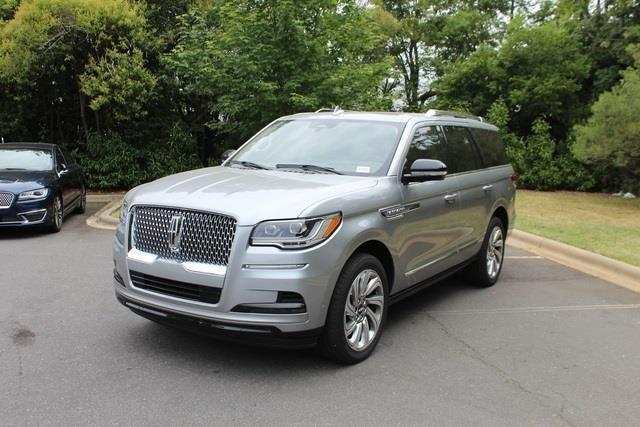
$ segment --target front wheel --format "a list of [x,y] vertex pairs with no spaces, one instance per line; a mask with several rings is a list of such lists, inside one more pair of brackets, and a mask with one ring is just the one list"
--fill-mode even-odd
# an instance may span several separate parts
[[60,231],[62,227],[63,219],[64,215],[63,210],[62,200],[60,196],[55,196],[52,202],[50,209],[50,220],[48,228],[48,232],[56,233]]
[[76,213],[83,214],[86,212],[86,205],[87,195],[85,186],[83,184],[81,191],[81,195],[80,202],[77,208],[76,209]]
[[386,318],[388,298],[388,284],[384,268],[377,258],[369,254],[357,254],[347,262],[336,284],[328,312],[324,333],[321,342],[322,349],[326,355],[335,360],[349,364],[357,363],[367,358],[372,353],[380,338]]
[[466,276],[468,281],[480,287],[489,287],[495,284],[498,280],[503,266],[505,250],[505,243],[506,231],[503,223],[499,218],[493,217],[490,222],[486,232],[484,241],[475,261],[466,269]]

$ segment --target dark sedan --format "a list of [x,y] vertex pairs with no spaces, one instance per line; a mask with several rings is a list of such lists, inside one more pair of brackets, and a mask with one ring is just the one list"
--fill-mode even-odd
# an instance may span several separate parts
[[54,232],[60,231],[65,216],[75,211],[84,212],[86,205],[86,195],[85,182],[82,170],[63,148],[53,144],[33,143],[8,143],[0,145],[0,226],[23,226],[38,225],[43,226]]

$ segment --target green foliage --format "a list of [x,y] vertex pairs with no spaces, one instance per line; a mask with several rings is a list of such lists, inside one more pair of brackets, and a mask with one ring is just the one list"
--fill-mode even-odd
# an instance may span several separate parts
[[[102,134],[94,133],[90,134],[85,145],[77,148],[76,154],[80,163],[83,167],[87,178],[88,186],[95,189],[114,189],[131,188],[135,186],[167,175],[203,166],[197,157],[195,139],[183,128],[177,125],[172,128],[165,139],[140,146],[125,140],[117,133],[110,133]],[[161,147],[160,151],[155,147]]]
[[610,91],[603,93],[592,107],[592,115],[584,125],[577,126],[577,140],[573,150],[577,158],[583,161],[607,167],[607,174],[615,174],[623,177],[623,185],[636,191],[640,188],[640,123],[637,119],[640,115],[640,68],[630,68],[623,73],[623,80]]
[[509,156],[520,175],[521,186],[549,189],[601,189],[619,185],[625,179],[629,189],[638,187],[637,131],[638,67],[626,71],[620,85],[621,71],[634,64],[629,45],[640,42],[640,14],[635,0],[597,2],[562,0],[276,0],[0,0],[0,135],[7,140],[41,140],[73,146],[82,160],[93,188],[125,188],[170,173],[215,163],[223,150],[233,148],[277,116],[339,105],[345,109],[422,111],[432,107],[467,111],[484,116],[500,127]]
[[581,53],[578,41],[564,29],[553,23],[532,27],[525,26],[523,20],[516,20],[511,25],[502,44],[497,49],[486,45],[480,47],[467,59],[455,62],[449,65],[444,76],[437,84],[440,96],[439,102],[445,105],[463,100],[467,102],[472,112],[484,116],[495,99],[503,99],[512,114],[508,127],[520,136],[528,135],[535,121],[543,117],[553,125],[553,135],[560,139],[566,139],[571,124],[579,117],[584,117],[581,87],[588,74],[589,69],[587,57]]
[[487,119],[501,128],[501,136],[505,144],[508,158],[519,176],[518,181],[519,186],[530,189],[543,190],[565,190],[569,189],[586,191],[592,189],[596,185],[591,172],[566,153],[559,153],[557,143],[550,134],[551,129],[549,123],[543,119],[537,119],[533,124],[530,135],[524,138],[520,137],[509,131],[506,125],[510,121],[508,108],[504,101],[500,99],[493,104],[489,110]]
[[122,121],[144,117],[147,113],[145,106],[153,94],[157,79],[145,66],[142,52],[138,50],[125,53],[109,50],[97,61],[91,58],[85,72],[80,77],[82,92],[89,97],[91,109],[95,111],[109,110],[115,120]]

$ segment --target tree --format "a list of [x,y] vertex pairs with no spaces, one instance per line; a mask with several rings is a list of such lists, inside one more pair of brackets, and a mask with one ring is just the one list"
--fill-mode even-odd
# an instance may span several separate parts
[[635,50],[636,66],[623,71],[623,80],[610,91],[603,93],[592,107],[592,115],[585,124],[577,126],[577,140],[573,150],[577,158],[585,162],[605,166],[610,174],[620,173],[625,179],[623,185],[636,191],[640,189],[640,123],[637,119],[640,115],[640,50],[636,46]]
[[[465,0],[461,1],[443,0],[375,0],[376,16],[388,39],[387,48],[396,61],[396,66],[402,78],[402,87],[404,98],[404,109],[411,111],[417,111],[437,93],[430,85],[431,81],[442,75],[444,66],[450,62],[463,59],[475,51],[478,46],[491,41],[499,26],[499,16],[512,6],[508,1],[491,1]],[[515,7],[515,1],[510,3]]]
[[356,109],[388,109],[391,103],[381,95],[380,87],[391,65],[386,59],[380,35],[367,9],[352,0],[217,1],[207,7],[195,7],[181,17],[176,46],[162,58],[169,79],[180,87],[178,99],[183,118],[193,126],[203,148],[203,160],[219,152],[228,144],[236,145],[265,124],[281,115],[335,105]]
[[579,42],[576,38],[554,22],[530,27],[521,19],[513,21],[507,31],[503,43],[497,48],[487,45],[482,46],[467,59],[454,62],[447,68],[443,77],[435,85],[440,94],[439,104],[446,106],[453,104],[466,105],[470,112],[484,116],[495,100],[502,99],[510,110],[509,128],[519,136],[528,136],[535,121],[543,117],[551,126],[551,133],[554,138],[564,140],[572,126],[576,121],[586,116],[582,86],[589,73],[588,59],[581,51]]
[[[47,130],[47,140],[60,142],[78,140],[78,123],[85,138],[89,135],[92,121],[98,128],[101,121],[110,123],[115,106],[134,105],[137,110],[146,99],[137,99],[142,94],[147,94],[153,79],[145,68],[139,52],[143,52],[148,43],[146,23],[140,4],[122,0],[30,0],[21,2],[13,18],[0,29],[0,79],[13,86],[13,100],[25,114],[20,120],[25,129]],[[124,86],[144,85],[146,89],[129,91],[130,98],[121,100],[116,104],[112,101],[117,97],[127,96],[125,92],[106,94],[108,90],[121,90]],[[87,109],[90,104],[97,108],[92,120]],[[132,59],[135,63],[135,72],[125,73]],[[99,89],[94,79],[98,76],[103,80]],[[40,134],[31,134],[30,138],[39,139]],[[126,116],[124,112],[116,115],[120,119]],[[127,78],[137,80],[124,83]],[[108,104],[110,108],[106,110],[101,109]]]

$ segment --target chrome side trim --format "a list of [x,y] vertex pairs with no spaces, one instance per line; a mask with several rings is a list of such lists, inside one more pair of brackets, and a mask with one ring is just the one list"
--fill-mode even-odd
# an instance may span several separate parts
[[419,209],[421,203],[412,203],[401,205],[396,205],[389,207],[380,209],[379,211],[382,216],[389,220],[398,219],[403,217],[407,213]]
[[301,270],[307,267],[309,264],[245,264],[241,267],[246,270]]

